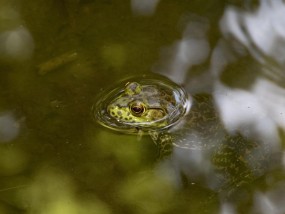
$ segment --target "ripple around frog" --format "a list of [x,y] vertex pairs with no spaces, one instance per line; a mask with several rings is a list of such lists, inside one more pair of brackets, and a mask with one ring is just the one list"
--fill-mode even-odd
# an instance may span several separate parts
[[[126,79],[120,82],[113,87],[108,90],[104,90],[102,94],[100,94],[97,102],[92,108],[93,115],[95,120],[100,124],[108,128],[125,133],[132,134],[148,134],[153,131],[160,131],[168,129],[181,121],[184,117],[189,111],[191,104],[191,97],[187,94],[183,88],[179,86],[165,78],[153,78],[150,76],[145,76],[141,77],[135,77]],[[145,85],[157,87],[159,89],[163,89],[171,92],[175,100],[176,105],[174,109],[163,117],[157,120],[142,122],[131,123],[127,122],[123,122],[113,117],[108,113],[107,109],[109,104],[117,97],[124,93],[125,93],[125,88],[127,84],[132,82],[136,82],[141,85]],[[157,125],[165,121],[165,125],[161,126]],[[107,94],[106,91],[110,91]]]
[[[95,120],[102,125],[110,129],[130,134],[149,134],[157,146],[159,153],[159,158],[169,157],[171,154],[175,159],[177,165],[180,160],[182,166],[187,162],[187,166],[183,173],[189,174],[193,173],[191,168],[198,169],[197,173],[204,174],[205,177],[210,178],[210,182],[214,189],[228,193],[233,192],[241,186],[250,183],[257,178],[263,175],[275,165],[275,157],[269,143],[253,139],[249,139],[238,133],[232,135],[227,132],[221,121],[212,96],[205,94],[198,94],[190,97],[183,88],[165,78],[147,76],[137,78],[130,78],[122,81],[113,87],[102,92],[92,110]],[[157,121],[150,121],[146,123],[137,122],[129,123],[111,116],[107,110],[109,105],[118,97],[127,92],[125,91],[127,86],[131,82],[135,82],[141,85],[153,85],[159,89],[166,89],[172,93],[176,101],[172,112],[166,112],[168,113]],[[197,162],[193,159],[198,153],[209,168],[197,167]],[[165,126],[161,126],[161,121],[166,121]]]

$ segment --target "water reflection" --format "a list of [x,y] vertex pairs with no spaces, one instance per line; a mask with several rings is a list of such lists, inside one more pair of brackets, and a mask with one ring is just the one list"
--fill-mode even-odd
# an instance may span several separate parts
[[[228,151],[235,159],[224,157],[227,164],[234,164],[240,157],[245,160],[246,166],[239,166],[240,175],[247,176],[248,172],[257,178],[280,166],[282,157],[280,132],[284,132],[285,128],[284,124],[285,94],[284,84],[285,42],[285,5],[283,1],[270,1],[262,0],[256,8],[251,10],[245,10],[231,6],[227,7],[220,21],[220,29],[223,35],[217,42],[211,53],[209,49],[209,42],[207,38],[207,22],[193,18],[185,28],[182,39],[173,46],[163,52],[161,61],[155,71],[168,77],[174,81],[184,85],[190,93],[209,92],[213,95],[215,105],[219,113],[220,118],[225,129],[234,138],[240,136],[248,142],[238,146],[239,141]],[[209,187],[217,190],[221,182],[227,182],[229,174],[225,175],[218,173],[209,152],[204,150],[183,150],[175,147],[172,159],[173,166],[181,180],[177,179],[179,185],[183,184],[183,179],[178,172],[182,173],[192,181],[204,182]],[[241,62],[245,62],[245,70],[236,73],[232,71],[232,65],[240,66],[239,70],[243,69]],[[257,204],[264,200],[268,201],[269,195],[257,196]],[[220,213],[228,212],[234,213],[235,208],[225,206]],[[198,75],[193,75],[193,66],[198,64],[203,66],[195,67],[194,73],[198,71]],[[192,137],[186,134],[184,140],[193,141]],[[264,164],[264,169],[260,173],[256,169]],[[271,210],[267,207],[276,206],[270,202],[265,210]],[[245,79],[240,75],[248,72]],[[249,153],[240,153],[240,149],[244,150]],[[255,142],[253,147],[247,147],[253,142]],[[224,77],[230,75],[230,80]],[[192,80],[188,81],[190,75]]]
[[20,129],[20,125],[19,123],[11,112],[3,112],[1,113],[0,114],[0,143],[3,142],[9,142],[16,138],[18,136]]
[[159,2],[159,0],[143,0],[145,1],[137,0],[132,0],[131,3],[132,10],[134,14],[139,15],[149,16],[153,15],[157,6]]
[[219,214],[233,214],[237,213],[235,211],[235,209],[232,204],[228,203],[223,203],[221,206],[221,208]]
[[207,41],[206,34],[209,26],[207,22],[204,18],[193,15],[189,17],[190,20],[185,27],[183,34],[182,39],[176,42],[172,46],[165,49],[162,53],[162,59],[158,66],[154,68],[156,72],[165,75],[171,79],[175,82],[181,84],[185,84],[187,78],[188,72],[191,67],[195,65],[200,64],[205,61],[210,51],[209,42]]
[[272,189],[263,193],[261,192],[257,192],[255,193],[254,204],[254,210],[259,213],[263,214],[270,213],[280,213],[280,214],[285,212],[284,199],[285,201],[285,183],[281,182],[273,187]]
[[[285,101],[284,97],[285,93],[284,84],[284,60],[283,53],[285,49],[285,32],[283,27],[285,18],[285,6],[283,2],[279,1],[261,1],[259,7],[252,12],[239,10],[232,7],[227,8],[220,23],[221,29],[226,39],[232,38],[240,43],[231,43],[219,42],[214,51],[211,60],[211,67],[210,71],[215,77],[214,97],[221,114],[221,117],[228,131],[233,132],[239,131],[247,136],[254,135],[259,139],[270,143],[270,145],[278,151],[280,142],[278,131],[281,127],[284,131],[284,113]],[[221,82],[220,77],[230,70],[227,69],[228,64],[238,61],[240,57],[246,55],[246,51],[250,52],[252,57],[262,64],[260,67],[256,62],[256,68],[261,71],[257,72],[253,69],[246,71],[254,74],[254,80],[250,83],[246,89],[239,87],[229,87],[226,82]],[[270,77],[264,74],[271,73]],[[277,78],[279,81],[272,81]],[[236,74],[235,78],[240,78]]]
[[251,55],[261,62],[265,63],[267,57],[272,59],[284,66],[285,64],[285,31],[284,27],[285,23],[285,3],[281,0],[261,0],[258,8],[253,11],[246,11],[230,6],[226,10],[220,24],[221,30],[226,38],[233,38],[238,41],[247,48]]
[[23,25],[23,21],[21,18],[19,13],[11,5],[0,7],[0,21],[1,25],[0,30],[0,56],[10,59],[23,60],[30,58],[32,56],[34,49],[34,42],[32,37],[28,29]]

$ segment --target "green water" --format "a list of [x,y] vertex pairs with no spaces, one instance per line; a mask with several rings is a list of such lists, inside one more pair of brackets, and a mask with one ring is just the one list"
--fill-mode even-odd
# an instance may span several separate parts
[[[0,18],[0,32],[22,25],[29,30],[34,42],[33,54],[27,59],[21,60],[1,55],[0,62],[0,112],[11,112],[20,128],[19,134],[11,140],[0,144],[0,213],[74,214],[143,213],[217,213],[221,204],[217,193],[199,184],[188,184],[184,187],[176,185],[168,171],[163,169],[158,170],[157,150],[150,138],[125,135],[110,131],[94,122],[91,109],[99,92],[104,88],[110,86],[126,76],[151,73],[153,65],[160,59],[162,49],[180,39],[186,20],[194,14],[207,18],[211,27],[209,34],[210,45],[214,47],[220,35],[218,28],[219,21],[227,4],[238,5],[238,1],[212,1],[184,0],[180,1],[166,0],[160,2],[153,16],[140,16],[133,13],[129,1],[123,0],[68,0],[8,1],[0,0],[0,8],[13,8],[20,16],[14,19]],[[252,201],[248,199],[236,203],[240,212],[247,212],[251,209]],[[282,180],[283,174],[278,171],[274,178]],[[264,182],[262,179],[255,182],[262,187]]]

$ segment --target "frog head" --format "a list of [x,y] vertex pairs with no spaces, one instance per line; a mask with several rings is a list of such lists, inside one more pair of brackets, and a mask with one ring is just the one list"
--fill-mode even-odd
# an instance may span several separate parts
[[166,129],[172,126],[182,119],[183,117],[188,111],[190,107],[189,95],[182,88],[168,80],[164,79],[155,79],[141,78],[135,80],[131,79],[125,83],[121,82],[116,86],[108,91],[103,91],[103,92],[97,102],[93,107],[93,111],[96,121],[108,128],[127,133],[138,133],[136,132],[147,133],[150,131],[156,131]]
[[167,120],[165,120],[167,113],[167,107],[166,103],[171,101],[169,100],[163,100],[166,94],[159,91],[156,87],[148,85],[144,86],[136,82],[127,83],[123,92],[108,105],[107,110],[110,116],[116,120],[121,123],[131,124],[135,126],[152,128],[166,126],[167,124]]

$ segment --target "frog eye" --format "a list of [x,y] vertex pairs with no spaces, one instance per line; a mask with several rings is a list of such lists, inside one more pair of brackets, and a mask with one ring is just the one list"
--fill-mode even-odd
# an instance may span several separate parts
[[131,112],[134,116],[140,116],[144,113],[146,108],[144,104],[143,103],[138,101],[133,101],[135,102],[130,103],[129,107]]

